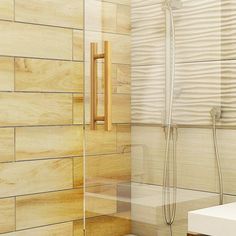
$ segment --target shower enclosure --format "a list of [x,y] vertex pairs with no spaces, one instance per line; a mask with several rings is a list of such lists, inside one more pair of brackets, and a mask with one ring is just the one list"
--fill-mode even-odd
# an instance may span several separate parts
[[87,235],[118,236],[132,234],[139,236],[183,236],[187,234],[187,213],[192,210],[236,201],[236,161],[235,157],[236,149],[236,34],[236,2],[232,0],[149,0],[145,1],[141,0],[84,0],[84,7],[84,125],[84,189],[85,193],[84,226]]

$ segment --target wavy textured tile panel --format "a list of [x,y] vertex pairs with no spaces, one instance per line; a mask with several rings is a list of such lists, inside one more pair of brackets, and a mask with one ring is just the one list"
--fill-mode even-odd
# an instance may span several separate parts
[[184,124],[211,124],[211,118],[209,112],[213,106],[220,106],[222,109],[222,118],[221,120],[222,124],[227,124],[231,125],[236,124],[236,76],[235,78],[236,70],[236,61],[221,61],[223,62],[192,63],[186,66],[185,64],[178,65],[176,69],[175,98],[173,117],[174,122]]
[[[176,67],[176,75],[174,95],[173,118],[173,122],[179,124],[193,124],[197,125],[204,124],[204,125],[211,124],[211,117],[209,112],[213,106],[222,106],[222,124],[236,125],[236,60],[233,61],[221,61],[203,62],[183,64],[178,64]],[[149,123],[158,124],[162,123],[163,119],[165,96],[165,79],[163,66],[139,66],[133,67],[132,76],[132,122],[137,123]]]
[[[222,124],[236,124],[236,88],[235,84],[236,80],[234,75],[236,74],[235,61],[225,61],[226,59],[236,59],[236,2],[232,0],[226,0],[222,1],[216,0],[183,0],[183,9],[174,12],[176,28],[176,58],[177,62],[176,71],[175,96],[173,119],[174,122],[184,124],[211,124],[211,118],[208,111],[214,106],[221,106],[223,110]],[[151,122],[158,123],[162,121],[161,115],[164,110],[164,102],[165,98],[164,89],[165,80],[164,73],[159,66],[150,66],[157,64],[164,64],[164,33],[165,27],[164,14],[161,8],[161,4],[149,6],[143,1],[137,0],[133,2],[134,8],[132,14],[132,32],[133,36],[132,49],[133,62],[132,91],[132,105],[133,121],[145,123]],[[163,86],[162,89],[155,88],[155,85]],[[156,105],[154,101],[158,101]]]
[[162,123],[162,115],[164,107],[165,95],[165,90],[164,70],[163,66],[157,66],[141,66],[133,67],[132,72],[132,100],[131,104],[132,116],[132,122],[137,123],[153,123],[155,124]]
[[175,93],[174,99],[173,116],[173,122],[180,124],[207,124],[211,122],[211,118],[209,112],[213,106],[219,106],[221,103],[221,62],[208,62],[206,63],[199,63],[179,64],[176,68]]
[[174,11],[174,14],[176,26],[176,54],[177,62],[187,62],[202,61],[217,60],[221,59],[221,12],[222,10],[221,1],[217,0],[197,0],[199,1],[191,0],[184,0],[182,9]]
[[164,13],[161,8],[161,4],[158,4],[147,6],[144,4],[143,6],[135,7],[132,10],[132,60],[132,65],[144,65],[163,64],[164,60],[165,40],[165,20]]

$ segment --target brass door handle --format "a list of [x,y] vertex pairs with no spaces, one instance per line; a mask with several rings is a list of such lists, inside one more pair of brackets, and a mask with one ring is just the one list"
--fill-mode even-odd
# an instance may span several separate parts
[[[96,129],[96,122],[99,121],[104,121],[104,126],[106,131],[110,131],[112,128],[112,93],[111,72],[111,47],[109,42],[105,40],[104,45],[104,53],[100,54],[99,55],[97,51],[98,49],[98,44],[96,43],[91,43],[91,129],[94,130]],[[104,59],[104,116],[98,116],[97,112],[98,104],[98,96],[97,92],[98,88],[97,77],[97,60],[100,59]]]

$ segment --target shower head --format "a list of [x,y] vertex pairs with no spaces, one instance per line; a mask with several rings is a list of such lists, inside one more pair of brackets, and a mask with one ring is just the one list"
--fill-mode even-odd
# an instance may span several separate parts
[[173,10],[181,9],[183,6],[182,1],[180,0],[166,0],[164,3],[165,6],[168,6]]

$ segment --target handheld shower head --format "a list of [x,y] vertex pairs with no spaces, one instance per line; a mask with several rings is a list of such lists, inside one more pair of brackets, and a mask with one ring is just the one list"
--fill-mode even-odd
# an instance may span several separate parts
[[220,106],[214,106],[210,111],[210,113],[213,119],[214,117],[216,120],[220,120],[221,118],[222,111]]

